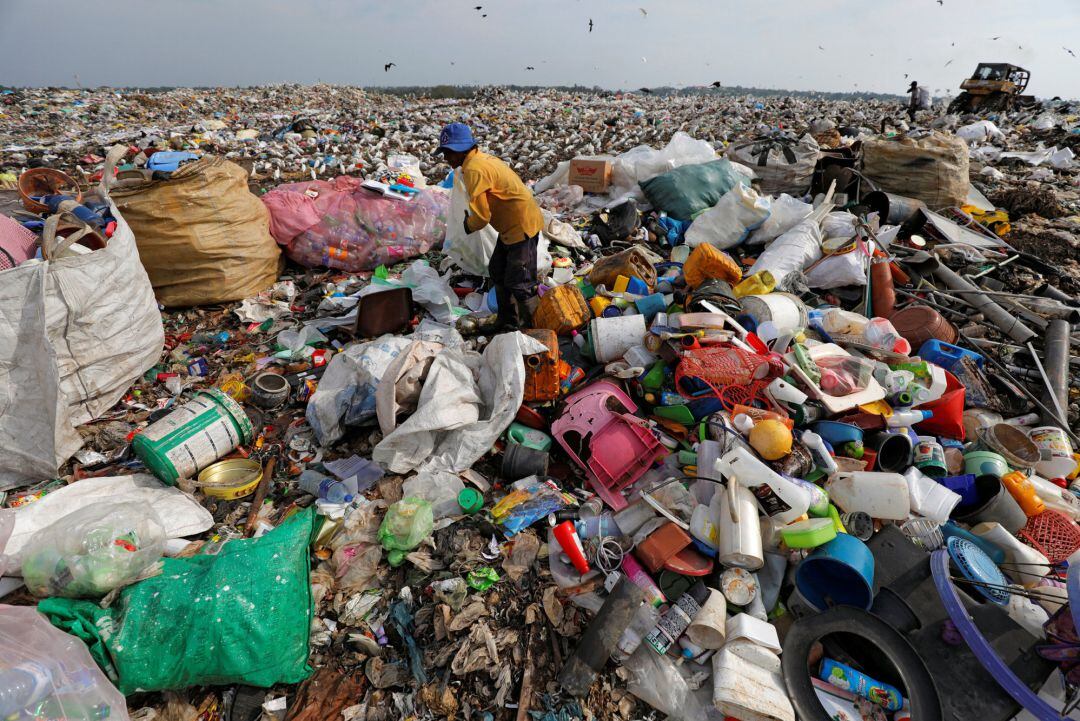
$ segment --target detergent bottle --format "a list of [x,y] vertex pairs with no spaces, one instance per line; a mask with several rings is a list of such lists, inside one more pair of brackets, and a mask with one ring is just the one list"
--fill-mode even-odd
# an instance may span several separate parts
[[735,481],[749,489],[753,494],[762,510],[771,517],[784,524],[790,523],[807,513],[811,500],[809,492],[797,483],[781,476],[767,466],[750,451],[741,446],[728,452],[717,461],[717,468],[730,482]]

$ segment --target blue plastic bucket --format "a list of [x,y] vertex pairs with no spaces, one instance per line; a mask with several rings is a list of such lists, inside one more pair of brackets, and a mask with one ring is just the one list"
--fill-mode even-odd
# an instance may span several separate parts
[[862,541],[853,536],[841,533],[832,540],[816,549],[800,563],[796,571],[796,585],[800,593],[811,606],[820,611],[832,606],[847,605],[869,610],[873,602],[874,557],[871,551]]

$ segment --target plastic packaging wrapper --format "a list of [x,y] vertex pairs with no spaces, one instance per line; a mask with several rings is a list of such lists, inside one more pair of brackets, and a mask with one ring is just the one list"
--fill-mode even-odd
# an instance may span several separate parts
[[736,184],[747,182],[728,160],[722,159],[710,162],[681,167],[651,179],[640,184],[646,198],[655,210],[663,211],[679,220],[692,220],[696,214],[713,206]]
[[762,192],[768,195],[790,194],[801,197],[808,191],[820,151],[817,141],[809,134],[796,138],[783,134],[779,134],[736,144],[726,154],[733,159],[751,168],[759,179]]
[[213,517],[203,506],[177,488],[168,486],[147,473],[122,476],[87,478],[53,491],[30,504],[13,509],[0,510],[0,529],[10,522],[13,528],[5,546],[0,542],[0,551],[12,559],[7,572],[18,572],[24,551],[33,549],[32,538],[48,529],[57,521],[83,508],[92,507],[100,509],[112,508],[122,498],[124,503],[135,503],[154,514],[163,525],[166,539],[175,539],[196,535],[209,529],[213,524]]
[[309,400],[305,415],[321,445],[328,445],[343,437],[345,426],[359,425],[376,417],[376,390],[383,374],[397,355],[412,343],[410,339],[398,336],[386,335],[375,340],[350,346],[333,357],[316,390]]
[[[449,196],[443,189],[433,188],[419,191],[411,200],[395,200],[362,188],[360,180],[345,175],[330,181],[314,181],[281,185],[264,195],[264,202],[270,208],[275,239],[292,260],[308,267],[324,266],[350,272],[371,270],[380,265],[391,265],[424,253],[445,240],[450,202]],[[297,208],[288,208],[271,197],[282,193],[297,194],[305,198]],[[301,212],[319,221],[291,237],[291,232],[307,224],[296,219]]]
[[628,673],[627,690],[632,694],[673,721],[721,720],[725,717],[712,704],[712,683],[708,678],[695,687],[684,675],[680,667],[670,657],[656,653],[648,644],[642,644],[622,666]]
[[190,688],[194,686],[243,684],[265,688],[280,683],[297,683],[311,675],[307,661],[312,609],[308,548],[314,528],[315,510],[308,507],[261,537],[226,542],[216,554],[163,560],[164,572],[121,590],[118,600],[105,609],[91,601],[55,598],[43,599],[38,607],[54,625],[80,638],[122,693]]
[[378,530],[378,538],[384,549],[388,550],[388,560],[391,566],[396,567],[404,561],[405,555],[416,547],[431,534],[433,527],[433,514],[431,504],[425,500],[413,497],[406,497],[390,506]]
[[0,703],[0,719],[107,719],[111,721],[128,721],[129,717],[124,696],[119,693],[97,666],[86,647],[80,640],[53,627],[43,615],[33,608],[2,605],[0,609]]
[[748,245],[760,245],[769,243],[792,228],[813,211],[813,206],[786,194],[782,194],[771,200],[769,217],[755,230],[751,234],[747,241]]
[[563,494],[555,488],[532,477],[515,482],[510,493],[503,497],[491,510],[492,521],[502,526],[507,536],[512,536],[548,515],[566,507],[567,501]]
[[971,144],[994,141],[1005,141],[1005,136],[992,121],[986,120],[981,120],[958,128],[955,133],[959,137]]
[[737,184],[720,199],[717,204],[697,216],[685,233],[685,241],[688,246],[695,247],[703,243],[708,243],[720,249],[727,249],[742,243],[769,218],[771,205],[769,198],[759,195],[756,191],[741,184]]
[[777,239],[761,253],[752,267],[753,274],[768,270],[774,277],[777,287],[781,287],[785,278],[793,272],[800,272],[808,265],[822,257],[821,243],[823,239],[820,227],[811,217],[802,221]]
[[459,512],[456,497],[463,485],[457,474],[468,469],[487,452],[513,419],[523,399],[525,379],[524,356],[544,352],[547,346],[519,332],[496,335],[481,354],[451,348],[439,355],[432,363],[419,398],[416,411],[373,449],[372,459],[394,473],[418,472],[403,484],[403,494],[417,496],[432,502],[436,519]]
[[136,503],[114,503],[88,506],[56,520],[49,526],[32,537],[22,565],[22,575],[29,591],[39,597],[58,596],[68,598],[87,598],[100,597],[117,588],[131,582],[162,557],[166,538],[164,526],[152,509]]
[[820,387],[832,396],[845,396],[866,389],[872,378],[874,367],[873,362],[866,359],[848,355],[832,355],[816,358],[815,362],[822,374]]

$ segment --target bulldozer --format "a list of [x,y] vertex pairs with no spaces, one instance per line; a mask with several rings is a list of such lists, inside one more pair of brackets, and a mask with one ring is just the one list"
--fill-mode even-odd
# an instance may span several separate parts
[[1033,103],[1035,97],[1021,95],[1026,88],[1030,77],[1030,72],[1018,66],[1006,63],[980,63],[971,77],[963,81],[960,86],[962,91],[948,106],[948,113],[977,113],[983,111],[1007,111],[1015,106]]

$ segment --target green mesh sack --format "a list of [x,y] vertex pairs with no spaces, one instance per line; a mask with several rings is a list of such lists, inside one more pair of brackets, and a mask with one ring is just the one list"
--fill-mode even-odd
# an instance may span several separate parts
[[299,682],[313,671],[307,662],[309,629],[312,618],[308,549],[314,526],[314,512],[309,507],[258,539],[228,541],[217,554],[165,560],[163,574],[128,586],[108,609],[89,601],[55,598],[42,600],[37,608],[57,627],[84,640],[94,658],[124,695],[140,691],[173,690],[202,685],[244,684],[261,687]]
[[666,211],[669,216],[682,221],[690,221],[698,213],[714,206],[720,198],[740,182],[747,184],[727,159],[722,159],[711,162],[682,166],[643,182],[639,184],[650,204],[658,211]]

